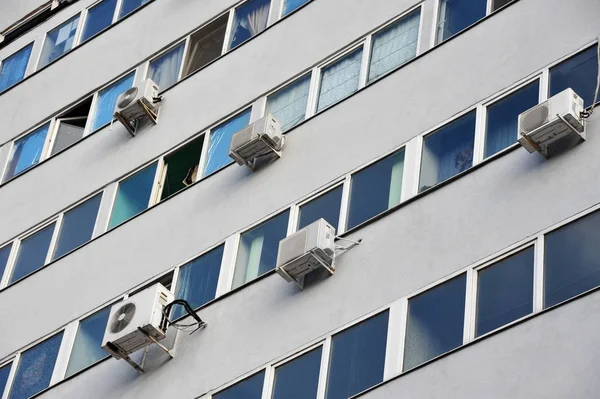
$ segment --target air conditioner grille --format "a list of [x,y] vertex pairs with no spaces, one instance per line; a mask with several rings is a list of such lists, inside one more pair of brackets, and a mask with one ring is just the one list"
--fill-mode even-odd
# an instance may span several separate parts
[[136,309],[136,305],[133,303],[127,303],[120,308],[114,315],[110,323],[110,333],[116,333],[120,332],[126,328],[130,324],[133,319],[135,315]]
[[547,102],[539,105],[535,107],[528,112],[523,116],[522,123],[522,133],[528,133],[538,128],[548,122],[549,118],[549,108]]
[[136,87],[131,87],[131,88],[124,92],[121,97],[121,101],[119,101],[118,106],[120,108],[124,108],[128,106],[136,97],[138,92],[138,88]]

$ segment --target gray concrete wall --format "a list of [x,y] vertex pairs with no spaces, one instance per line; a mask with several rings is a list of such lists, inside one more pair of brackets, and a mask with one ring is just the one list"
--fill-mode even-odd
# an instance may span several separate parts
[[0,3],[0,31],[2,31],[40,6],[47,2],[47,0],[2,0]]

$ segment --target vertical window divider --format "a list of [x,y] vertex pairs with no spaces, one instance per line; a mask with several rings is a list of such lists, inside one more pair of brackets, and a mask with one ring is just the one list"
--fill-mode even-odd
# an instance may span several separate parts
[[[182,54],[181,63],[177,76],[177,80],[175,81],[179,82],[182,79],[184,67],[185,67],[185,62],[189,49],[191,35],[188,35],[184,40],[184,49]],[[146,73],[147,75],[147,70]]]
[[12,240],[10,253],[7,261],[3,276],[0,276],[0,288],[4,288],[4,287],[8,286],[9,281],[14,265],[15,260],[19,249],[20,243],[19,239]]
[[210,134],[211,132],[210,129],[203,132],[204,138],[202,149],[198,166],[197,178],[196,181],[200,180],[204,177],[204,173],[207,161],[208,154],[210,142]]
[[[181,265],[177,265],[179,266],[173,268],[173,273],[171,283],[171,288],[170,290],[173,295],[177,294],[176,293],[176,289],[179,277]],[[176,296],[175,299],[179,299]]]
[[79,19],[77,28],[75,36],[73,41],[73,45],[70,51],[71,51],[77,47],[80,43],[82,35],[84,25],[85,21],[87,18],[87,13],[88,9],[84,8],[79,14]]
[[339,217],[338,228],[335,235],[339,235],[345,232],[347,223],[350,198],[351,184],[351,174],[348,174],[344,179],[342,185],[342,197],[340,207],[340,213]]
[[491,14],[493,10],[493,1],[495,0],[487,0],[486,11],[486,16]]
[[251,106],[251,114],[250,118],[249,125],[255,122],[264,116],[265,116],[267,100],[267,96],[263,96],[253,102]]
[[372,42],[372,34],[369,34],[364,40],[362,47],[363,47],[362,52],[363,50],[361,64],[361,68],[359,74],[359,79],[358,90],[360,90],[366,86],[368,82],[369,66],[371,58]]
[[417,35],[417,45],[416,49],[415,58],[422,54],[422,53],[427,50],[426,48],[423,52],[421,47],[423,44],[423,35],[424,13],[425,15],[424,8],[424,2],[422,2],[419,6],[414,8],[414,10],[419,9],[420,16],[419,17],[419,26]]
[[88,111],[88,116],[82,137],[82,139],[86,137],[91,133],[93,126],[93,122],[94,112],[98,104],[97,105],[98,102],[99,90],[98,90],[93,94],[89,112]]
[[115,10],[113,15],[112,24],[116,23],[118,21],[120,12],[122,7],[123,1],[124,0],[117,0],[117,2],[115,5]]
[[[35,56],[35,61],[33,65],[31,73],[32,73],[38,70],[39,66],[39,62],[40,62],[43,51],[44,45],[46,41],[48,31],[46,31],[42,36],[41,40],[38,42],[39,44],[38,50],[36,55]],[[32,49],[32,54],[30,54],[30,63],[33,53],[33,47]]]
[[228,20],[224,37],[223,46],[221,55],[222,55],[226,54],[229,50],[230,44],[232,37],[234,18],[235,11],[235,7],[234,7],[230,9],[228,13],[229,13]]
[[269,27],[281,18],[280,17],[282,8],[283,0],[270,0],[269,11],[267,23],[267,25],[265,26]]
[[264,379],[263,385],[263,389],[261,397],[263,399],[268,399],[272,398],[274,381],[275,367],[272,363],[266,366]]
[[486,127],[487,111],[487,107],[480,103],[476,107],[476,119],[475,126],[474,145],[473,162],[473,166],[477,165],[484,159]]
[[221,265],[215,297],[216,298],[231,290],[233,282],[237,252],[241,237],[241,233],[235,233],[227,238],[225,241]]
[[432,22],[432,32],[430,40],[430,44],[429,48],[433,48],[437,45],[438,41],[438,35],[440,28],[441,23],[440,19],[441,15],[440,11],[441,5],[441,0],[435,0],[434,5],[434,12]]
[[75,341],[79,325],[79,318],[69,323],[64,329],[62,340],[55,364],[54,370],[52,376],[49,386],[51,386],[64,379]]
[[318,66],[312,69],[311,76],[311,80],[309,89],[309,93],[307,101],[307,110],[305,115],[305,119],[308,119],[314,115],[315,115],[316,111],[318,96],[320,86],[321,70]]
[[540,95],[539,102],[541,103],[547,100],[549,96],[549,88],[550,84],[549,79],[549,68],[544,68],[541,75],[540,80]]
[[17,369],[20,361],[21,353],[22,352],[17,352],[15,356],[12,361],[11,369],[10,371],[7,379],[5,388],[4,393],[1,398],[2,399],[8,399],[16,374]]
[[541,233],[535,242],[534,247],[534,284],[533,291],[534,295],[533,302],[533,314],[537,313],[543,310],[544,280],[544,263],[545,241],[545,235]]
[[115,201],[118,190],[119,182],[113,182],[105,187],[103,195],[101,201],[99,209],[97,218],[97,222],[94,228],[92,239],[96,238],[102,234],[107,231],[110,218],[112,212],[112,208]]
[[332,340],[332,336],[330,334],[323,343],[322,348],[322,355],[320,368],[319,373],[318,386],[316,399],[325,399],[327,387],[328,372],[330,360],[330,356]]
[[284,16],[285,6],[286,0],[273,0],[274,2],[278,2],[279,4],[279,8],[277,12],[277,20],[279,20],[283,18]]
[[423,135],[419,135],[408,141],[404,146],[405,155],[402,187],[401,196],[401,203],[413,197],[418,194],[418,185],[420,172],[422,152],[423,142]]
[[[166,172],[167,167],[163,155],[156,160],[156,167],[154,179],[152,184],[152,188],[147,208],[151,207],[155,204],[159,202],[160,198],[161,191],[164,184],[164,179]],[[140,171],[144,169],[142,168]]]
[[468,343],[472,341],[474,336],[474,315],[473,309],[475,306],[475,291],[476,281],[475,283],[476,275],[475,277],[476,272],[471,267],[466,271],[465,298],[464,327],[463,332],[463,345]]
[[290,208],[288,225],[286,237],[289,236],[297,231],[298,222],[300,212],[299,211],[299,207],[297,204],[293,204]]
[[45,259],[44,266],[51,262],[58,241],[58,237],[62,226],[64,215],[64,211],[56,217],[55,222],[54,229],[50,243],[48,247],[48,251]]
[[405,297],[392,303],[389,309],[389,316],[387,336],[384,372],[383,381],[388,380],[395,376],[401,374],[402,370],[403,351],[406,325],[408,302]]
[[9,161],[10,163],[13,153],[13,148],[16,140],[12,140],[0,148],[0,163],[1,161],[0,168],[0,183],[3,183],[5,175],[8,169]]
[[57,119],[53,118],[50,122],[47,122],[49,126],[48,127],[48,131],[40,157],[38,163],[40,163],[44,160],[48,158],[52,148],[54,141],[54,135],[57,128]]

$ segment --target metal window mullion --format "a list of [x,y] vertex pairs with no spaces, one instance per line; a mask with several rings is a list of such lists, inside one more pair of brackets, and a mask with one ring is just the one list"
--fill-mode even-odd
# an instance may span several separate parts
[[486,131],[487,108],[481,104],[478,104],[476,108],[476,119],[474,137],[474,142],[473,157],[472,166],[479,164],[484,158],[485,139]]
[[[64,213],[60,213],[54,222],[54,229],[51,240],[49,245],[44,264],[45,265],[51,262],[52,260],[62,225],[64,217]],[[50,225],[53,223],[49,224]]]
[[322,346],[322,355],[319,373],[317,394],[316,399],[325,399],[327,388],[327,384],[328,374],[330,359],[330,355],[332,344],[332,336],[328,336],[325,340]]
[[233,8],[229,10],[228,22],[227,22],[222,51],[222,55],[226,54],[229,50],[232,38],[233,32],[233,27],[235,16],[235,8]]
[[87,18],[88,9],[85,8],[80,12],[78,24],[73,42],[73,45],[71,49],[72,50],[77,47],[80,43],[84,26],[85,19]]
[[185,39],[184,49],[181,60],[181,65],[180,65],[177,77],[177,81],[180,81],[182,78],[185,65],[185,61],[188,53],[191,39],[191,36],[187,36]]
[[263,389],[261,397],[263,399],[269,399],[272,397],[273,391],[274,382],[275,368],[273,365],[268,365],[265,370],[265,373],[263,385]]
[[67,325],[63,331],[63,335],[61,343],[50,382],[49,387],[64,379],[66,374],[69,362],[74,345],[79,325],[79,320],[75,320]]
[[8,166],[12,157],[12,153],[14,144],[14,141],[11,141],[0,147],[0,183],[4,181],[4,177],[8,168]]
[[372,35],[368,35],[365,39],[362,48],[363,53],[362,55],[361,66],[359,74],[359,78],[358,91],[366,86],[368,82],[369,68],[371,57],[372,39]]
[[311,73],[311,80],[309,88],[309,93],[307,101],[307,110],[305,115],[305,119],[309,119],[311,117],[315,115],[317,106],[320,85],[321,73],[321,68],[314,67]]
[[93,231],[92,239],[96,238],[100,235],[107,231],[111,215],[112,215],[112,209],[114,205],[118,191],[119,183],[117,182],[113,182],[106,186],[103,193],[100,205],[98,212],[96,224]]
[[112,24],[116,23],[119,19],[119,15],[123,4],[124,0],[117,0],[117,2],[115,6],[115,10],[113,15]]
[[200,180],[204,176],[204,172],[206,167],[207,161],[209,155],[210,139],[210,130],[206,130],[203,134],[204,134],[204,139],[200,157],[197,174],[196,181]]
[[15,378],[17,369],[20,361],[21,354],[19,351],[12,360],[11,369],[7,378],[5,387],[4,392],[1,397],[1,399],[7,399],[9,398],[9,394],[12,388],[12,384],[14,383]]
[[92,130],[94,121],[96,114],[96,108],[98,104],[99,91],[97,91],[92,95],[92,100],[90,105],[90,109],[82,137],[82,139],[90,134]]
[[423,136],[417,136],[406,143],[404,147],[405,154],[402,186],[401,193],[401,203],[413,197],[418,194],[419,172],[420,168],[423,140]]
[[290,208],[289,214],[289,218],[287,232],[286,236],[290,236],[292,234],[296,232],[298,226],[299,220],[299,213],[300,215],[299,208],[300,208],[297,204],[293,204]]
[[[422,54],[423,53],[429,49],[422,49],[421,47],[423,44],[423,37],[424,15],[425,13],[423,4],[421,4],[418,8],[420,13],[419,20],[419,26],[417,34],[417,44],[415,58]],[[417,9],[416,7],[415,10]]]
[[345,232],[347,223],[349,207],[351,188],[351,179],[352,177],[349,173],[345,178],[342,184],[342,195],[340,207],[340,211],[338,224],[338,228],[336,234],[341,234]]
[[534,283],[533,292],[534,296],[533,301],[533,314],[537,313],[543,310],[544,304],[544,279],[545,239],[545,235],[541,234],[537,239],[534,245]]
[[241,233],[236,233],[229,237],[225,240],[224,249],[215,297],[218,297],[231,290],[233,283],[237,253],[241,237]]
[[[49,32],[45,32],[41,40],[41,46],[37,55],[36,54],[36,59],[34,64],[33,65],[31,74],[32,73],[38,70],[41,59],[45,45],[45,44],[47,37],[47,33]],[[31,58],[33,54],[33,47],[32,49],[32,53],[30,56],[30,61],[31,63]]]
[[179,279],[180,271],[182,265],[178,266],[173,269],[173,274],[171,282],[171,288],[170,290],[175,296],[176,292],[177,284]]
[[4,288],[4,287],[8,286],[9,281],[13,271],[14,265],[18,252],[20,245],[20,239],[15,239],[11,244],[11,249],[6,264],[4,271],[4,275],[0,277],[0,288]]
[[155,160],[156,167],[155,174],[149,199],[148,204],[146,209],[151,207],[160,201],[160,195],[163,184],[161,182],[163,175],[163,171],[166,171],[166,164],[162,155],[156,162]]
[[407,300],[402,299],[392,303],[389,309],[389,316],[387,336],[383,380],[386,381],[402,373],[403,342],[405,334],[404,333],[406,320]]
[[433,17],[432,34],[430,41],[430,49],[435,47],[438,43],[438,37],[440,30],[442,22],[440,20],[442,15],[441,10],[442,4],[440,3],[444,0],[435,0],[434,7],[434,13]]
[[490,15],[493,11],[493,4],[494,0],[487,0],[486,11],[486,15]]
[[467,270],[466,274],[465,305],[464,317],[463,336],[463,345],[468,343],[468,342],[472,341],[474,335],[473,320],[473,314],[472,309],[475,305],[474,295],[473,291],[474,277],[475,272],[472,268]]
[[59,123],[58,119],[54,118],[49,122],[48,131],[42,150],[38,163],[40,163],[44,160],[48,158],[54,143],[54,139],[58,129]]
[[269,12],[267,22],[267,27],[271,26],[272,25],[280,19],[280,17],[281,13],[277,11],[282,9],[281,4],[282,0],[270,0]]
[[285,8],[287,1],[288,0],[279,0],[279,6],[278,15],[278,19],[282,19],[284,16]]
[[539,101],[540,103],[545,101],[549,98],[550,88],[550,77],[549,68],[544,68],[541,75],[540,80],[540,88]]

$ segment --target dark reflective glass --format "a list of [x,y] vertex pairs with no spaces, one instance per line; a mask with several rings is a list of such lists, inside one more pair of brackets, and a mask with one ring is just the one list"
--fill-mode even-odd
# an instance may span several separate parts
[[4,392],[8,379],[12,364],[11,362],[0,369],[0,396]]
[[311,0],[286,0],[283,15],[284,16],[290,13],[298,8],[303,5],[309,2]]
[[300,212],[298,229],[300,229],[307,226],[318,219],[323,218],[337,230],[339,221],[341,201],[343,188],[340,186],[320,196],[300,207]]
[[221,55],[223,50],[223,44],[225,37],[225,33],[228,20],[228,12],[221,17],[205,26],[190,36],[189,44],[189,48],[186,54],[186,58],[183,69],[182,77],[185,77],[201,68]]
[[322,352],[322,347],[319,347],[277,368],[275,372],[275,378],[272,399],[316,399]]
[[95,35],[107,27],[111,25],[113,18],[117,1],[118,0],[105,0],[97,5],[89,9],[86,18],[81,40],[82,43]]
[[66,378],[104,358],[109,355],[101,348],[105,330],[108,322],[108,318],[110,314],[111,307],[110,306],[86,318],[81,321],[79,327],[73,347],[66,374]]
[[123,1],[119,15],[119,19],[127,15],[136,10],[136,9],[149,2],[151,0],[123,0]]
[[12,275],[10,279],[10,284],[20,279],[41,268],[45,265],[45,260],[48,252],[54,229],[55,223],[52,224],[22,240],[18,250],[18,254],[15,263]]
[[156,170],[157,164],[156,162],[124,180],[120,182],[116,198],[114,204],[108,228],[111,229],[120,224],[128,220],[148,208]]
[[468,27],[486,16],[487,0],[442,0],[440,3],[438,42],[445,40]]
[[183,146],[172,153],[164,157],[164,160],[166,169],[161,196],[162,200],[182,190],[196,181],[197,177],[197,172],[202,150],[204,139],[204,135]]
[[254,375],[245,379],[213,396],[214,399],[260,399],[262,395],[264,376],[264,370]]
[[566,60],[554,67],[550,69],[550,97],[568,88],[572,88],[584,101],[586,107],[591,106],[594,99],[597,79],[598,79],[598,51],[596,45]]
[[87,242],[91,239],[94,228],[102,196],[100,193],[69,211],[65,213],[58,240],[53,257],[55,259],[71,251]]
[[12,249],[12,244],[10,244],[0,249],[0,280],[1,280],[7,265],[11,249]]
[[494,0],[493,3],[493,7],[492,11],[498,10],[500,8],[513,1],[515,0]]

